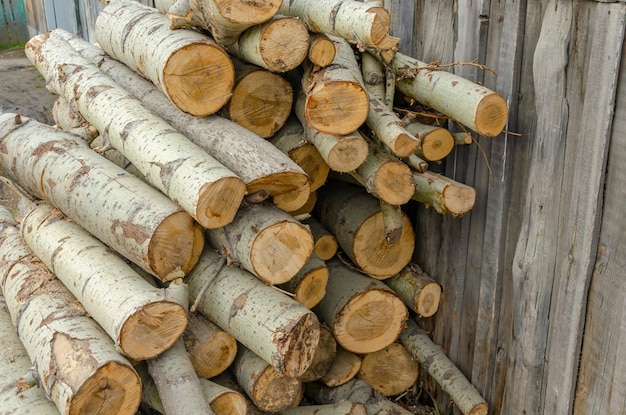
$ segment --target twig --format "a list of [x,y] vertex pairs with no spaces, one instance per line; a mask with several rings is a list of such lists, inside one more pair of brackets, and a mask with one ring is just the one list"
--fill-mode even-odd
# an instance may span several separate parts
[[195,311],[208,288],[215,278],[226,264],[226,257],[222,254],[219,261],[216,264],[214,268],[212,268],[210,273],[214,278],[207,278],[204,284],[201,288],[196,297],[193,304],[190,309],[190,312],[195,312]]

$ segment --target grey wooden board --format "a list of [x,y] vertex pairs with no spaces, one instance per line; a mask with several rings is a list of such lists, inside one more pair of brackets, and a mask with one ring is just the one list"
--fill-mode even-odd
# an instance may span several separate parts
[[391,23],[391,29],[390,34],[400,39],[398,47],[400,52],[411,55],[413,50],[413,25],[415,9],[415,2],[403,0],[385,0],[384,3],[385,8],[390,11]]

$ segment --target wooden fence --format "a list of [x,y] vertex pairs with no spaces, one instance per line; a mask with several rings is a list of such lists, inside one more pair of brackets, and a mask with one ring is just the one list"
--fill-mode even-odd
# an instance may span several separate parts
[[[464,218],[448,218],[418,206],[414,212],[418,236],[415,260],[444,286],[445,294],[438,315],[420,322],[486,397],[493,414],[625,414],[626,408],[626,222],[623,218],[626,193],[626,89],[626,56],[623,52],[626,14],[625,1],[561,0],[386,0],[386,5],[392,12],[395,34],[401,38],[400,50],[424,61],[457,62],[454,72],[495,89],[507,99],[511,111],[507,131],[495,139],[478,138],[478,145],[460,146],[441,169],[452,178],[476,188],[478,196],[474,210]],[[100,6],[95,0],[59,0],[51,10],[46,0],[26,0],[30,35],[60,26],[93,40],[92,26]],[[64,22],[56,11],[62,1],[68,2],[63,17],[71,17],[74,22]],[[475,59],[496,71],[497,75],[467,63]],[[447,398],[439,393],[439,403],[446,406]]]
[[27,41],[29,37],[26,28],[26,11],[24,5],[23,0],[0,0],[0,11],[2,15],[0,18],[0,48],[4,47],[8,47]]

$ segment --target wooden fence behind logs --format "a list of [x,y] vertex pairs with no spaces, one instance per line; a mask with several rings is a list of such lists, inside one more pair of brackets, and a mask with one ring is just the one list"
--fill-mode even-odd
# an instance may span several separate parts
[[23,0],[0,0],[0,49],[10,47],[24,42],[28,40],[28,35],[26,27],[26,12]]
[[[446,289],[443,302],[436,316],[421,322],[486,398],[494,414],[626,414],[626,383],[622,374],[626,371],[626,294],[626,222],[623,217],[626,189],[626,114],[626,57],[623,53],[626,16],[625,1],[516,0],[386,0],[385,5],[392,13],[395,36],[401,37],[400,50],[427,62],[454,63],[452,71],[498,91],[508,100],[511,115],[505,133],[494,139],[478,137],[478,145],[459,147],[440,168],[448,176],[477,189],[477,201],[471,213],[457,220],[419,206],[412,212],[418,233],[415,260]],[[96,0],[58,0],[26,0],[30,35],[61,26],[92,40],[93,23],[100,6]],[[449,400],[440,393],[439,402],[445,406]],[[474,59],[492,70],[471,63]]]

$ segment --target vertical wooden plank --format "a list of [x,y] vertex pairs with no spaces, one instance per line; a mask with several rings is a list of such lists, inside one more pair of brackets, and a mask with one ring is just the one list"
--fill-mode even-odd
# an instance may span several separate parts
[[560,250],[563,254],[557,263],[550,317],[550,328],[548,340],[547,373],[544,378],[545,396],[544,412],[568,414],[572,412],[587,296],[587,292],[596,255],[602,207],[606,161],[610,140],[610,132],[614,109],[614,104],[626,17],[626,7],[619,3],[592,3],[596,16],[590,24],[591,36],[585,86],[582,124],[580,129],[569,133],[565,169],[564,174],[573,178],[570,202],[563,211],[567,219],[564,224],[564,238],[560,238]]
[[30,38],[40,33],[45,33],[48,29],[46,22],[45,15],[44,0],[24,0],[24,4],[26,9],[28,34]]
[[455,32],[454,25],[456,17],[455,12],[454,0],[417,0],[415,8],[413,30],[413,56],[423,61],[428,62],[439,61],[443,63],[451,63],[454,59],[454,50]]
[[413,48],[413,25],[415,9],[415,1],[397,0],[384,0],[384,7],[391,13],[391,35],[399,38],[399,51],[405,54],[411,55]]
[[11,42],[10,37],[9,24],[6,10],[8,10],[8,0],[0,0],[0,11],[2,14],[0,17],[0,45],[9,45]]
[[12,0],[13,13],[15,24],[15,30],[17,42],[24,42],[29,39],[28,34],[26,23],[26,13],[24,4],[24,0]]

